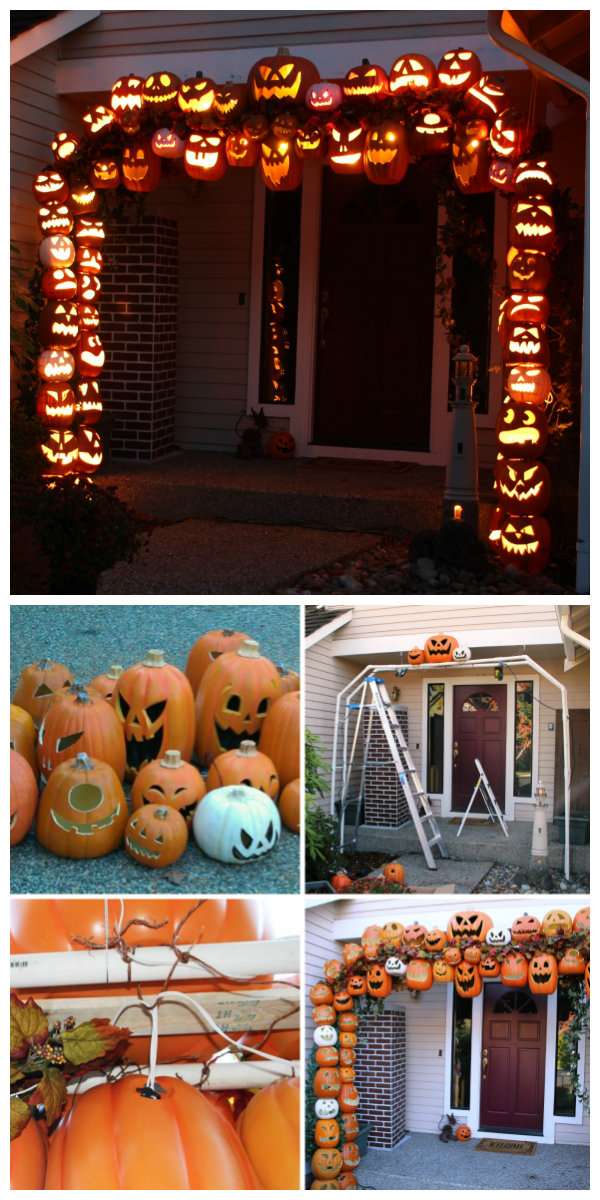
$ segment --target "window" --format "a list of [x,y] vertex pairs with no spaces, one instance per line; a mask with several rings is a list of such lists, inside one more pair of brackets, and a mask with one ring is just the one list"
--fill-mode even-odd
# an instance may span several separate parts
[[534,1014],[538,1011],[536,1002],[529,993],[510,991],[502,995],[495,1003],[494,1008],[494,1013],[502,1013],[521,1012],[525,1014]]
[[479,711],[498,712],[499,708],[497,700],[487,693],[483,692],[471,694],[464,702],[462,706],[462,713],[469,713]]
[[566,1033],[574,1017],[574,997],[583,985],[579,979],[575,979],[566,986],[559,986],[557,996],[557,1026],[554,1103],[554,1115],[560,1117],[572,1117],[576,1116],[577,1099],[569,1068],[569,1057]]
[[530,797],[532,793],[533,739],[533,681],[517,681],[515,687],[514,765],[513,793],[515,797]]
[[427,790],[431,794],[442,794],[444,789],[444,683],[439,683],[428,684],[427,692],[428,718]]
[[451,1096],[451,1109],[469,1109],[470,1105],[471,1038],[472,1032],[472,1000],[460,996],[454,991],[453,1002],[452,1063]]
[[294,402],[299,265],[300,257],[300,221],[302,188],[291,192],[277,193],[267,190],[265,205],[263,301],[260,382],[260,404],[279,403],[286,406]]

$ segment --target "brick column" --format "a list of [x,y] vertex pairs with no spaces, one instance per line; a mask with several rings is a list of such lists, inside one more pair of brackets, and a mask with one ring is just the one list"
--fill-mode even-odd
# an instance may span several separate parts
[[107,355],[107,364],[101,380],[102,397],[108,417],[110,452],[113,457],[146,460],[159,458],[173,449],[176,383],[177,277],[178,264],[177,222],[160,217],[145,216],[137,222],[108,220],[100,308],[102,337]]
[[360,1020],[356,1067],[356,1083],[360,1096],[359,1118],[370,1121],[369,1146],[388,1149],[397,1145],[406,1132],[406,1015],[404,1009],[385,1011],[380,1015],[362,1016]]
[[[398,826],[411,818],[399,781],[397,773],[383,729],[376,714],[373,719],[369,749],[369,762],[365,775],[364,824],[374,826]],[[398,710],[398,716],[406,738],[407,734],[407,724],[405,710]]]

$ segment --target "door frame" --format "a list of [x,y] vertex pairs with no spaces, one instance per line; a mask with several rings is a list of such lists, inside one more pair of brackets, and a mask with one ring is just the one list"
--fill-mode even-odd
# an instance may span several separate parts
[[429,793],[430,798],[439,802],[441,817],[464,816],[464,811],[453,809],[452,798],[454,686],[498,686],[507,688],[506,719],[505,801],[504,814],[506,821],[515,820],[515,808],[517,804],[532,804],[534,797],[517,797],[513,796],[514,748],[513,737],[515,713],[515,689],[513,685],[516,679],[533,682],[533,730],[532,791],[536,787],[539,776],[539,698],[540,680],[537,674],[529,669],[505,676],[501,683],[483,673],[454,673],[451,678],[440,674],[425,675],[422,685],[422,700],[423,722],[422,744],[424,749],[422,768],[422,777],[426,780],[428,752],[427,684],[444,684],[444,793]]

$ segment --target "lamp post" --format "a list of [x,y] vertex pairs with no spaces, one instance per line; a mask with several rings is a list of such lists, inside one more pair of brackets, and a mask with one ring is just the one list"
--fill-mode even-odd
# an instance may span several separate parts
[[452,449],[450,459],[447,466],[443,508],[444,520],[464,521],[478,533],[479,519],[479,475],[477,437],[473,399],[473,389],[477,374],[478,358],[471,353],[468,345],[462,345],[453,359],[455,366],[454,382],[455,394],[453,409]]
[[535,790],[534,796],[531,855],[532,859],[548,858],[547,807],[547,793],[540,779]]

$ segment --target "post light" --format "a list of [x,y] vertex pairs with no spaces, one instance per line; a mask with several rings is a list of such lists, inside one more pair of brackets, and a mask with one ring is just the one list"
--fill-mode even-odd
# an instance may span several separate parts
[[455,395],[453,407],[453,423],[451,453],[447,468],[443,511],[445,520],[460,520],[470,525],[478,532],[479,517],[478,452],[473,399],[473,389],[477,374],[478,358],[470,352],[468,345],[462,345],[454,358],[454,381]]
[[547,792],[540,779],[534,793],[534,799],[531,858],[548,858],[547,807]]

